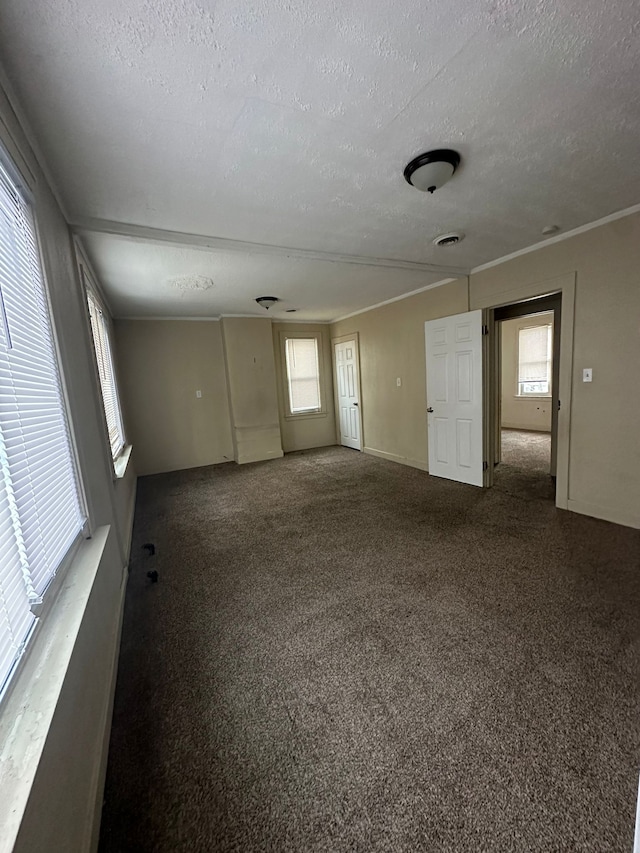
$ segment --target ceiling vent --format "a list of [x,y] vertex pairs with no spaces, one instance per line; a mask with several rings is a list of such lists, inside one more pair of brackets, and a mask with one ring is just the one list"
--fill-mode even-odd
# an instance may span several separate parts
[[465,235],[461,232],[453,232],[446,234],[442,234],[433,240],[434,245],[443,247],[455,245],[456,244],[463,240]]

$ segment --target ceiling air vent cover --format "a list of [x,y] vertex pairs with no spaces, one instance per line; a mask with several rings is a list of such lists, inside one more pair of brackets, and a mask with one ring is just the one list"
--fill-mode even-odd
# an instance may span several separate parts
[[455,245],[464,239],[464,234],[461,232],[450,232],[452,233],[442,234],[433,240],[434,245],[443,247]]

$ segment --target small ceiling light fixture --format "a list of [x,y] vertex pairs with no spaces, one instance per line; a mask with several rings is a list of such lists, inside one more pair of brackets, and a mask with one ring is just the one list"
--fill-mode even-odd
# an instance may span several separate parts
[[463,232],[452,232],[440,235],[433,240],[433,244],[440,247],[444,247],[454,245],[462,241],[465,236]]
[[548,225],[542,228],[542,232],[543,236],[550,236],[556,233],[560,230],[558,225]]
[[407,182],[419,190],[431,193],[443,186],[454,174],[460,162],[460,155],[455,151],[448,149],[438,149],[419,155],[406,165],[404,172],[404,176]]
[[256,302],[267,310],[277,303],[280,300],[276,297],[272,296],[263,296],[255,299]]

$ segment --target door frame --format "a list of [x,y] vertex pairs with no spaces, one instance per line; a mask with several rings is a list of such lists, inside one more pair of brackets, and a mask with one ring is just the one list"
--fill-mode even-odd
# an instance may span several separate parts
[[340,440],[340,418],[338,392],[338,386],[337,367],[335,351],[335,345],[350,341],[354,341],[355,345],[356,367],[356,378],[358,390],[358,411],[360,442],[361,446],[359,451],[363,452],[365,447],[363,424],[363,415],[362,411],[363,407],[359,347],[359,332],[351,333],[331,338],[331,352],[333,379],[334,405],[336,429],[336,444],[342,446]]
[[559,380],[562,303],[562,291],[543,297],[510,304],[501,308],[490,309],[493,313],[496,326],[494,345],[498,351],[497,374],[500,378],[497,390],[497,417],[494,423],[496,455],[494,464],[501,461],[501,430],[502,390],[501,386],[502,374],[502,328],[501,321],[530,318],[544,312],[553,314],[552,370],[551,417],[551,445],[550,472],[555,484],[557,461],[557,442],[559,411],[558,406],[559,398]]
[[499,360],[494,309],[508,305],[560,292],[562,296],[558,389],[561,406],[558,416],[556,486],[556,507],[568,510],[569,492],[569,465],[573,355],[574,320],[576,273],[572,272],[560,277],[518,285],[507,291],[476,296],[472,290],[472,308],[483,308],[483,322],[487,328],[483,355],[485,364],[483,393],[485,417],[484,444],[486,466],[484,486],[492,486],[494,479],[494,465],[496,458],[495,436],[499,405],[497,401],[501,377],[499,371]]

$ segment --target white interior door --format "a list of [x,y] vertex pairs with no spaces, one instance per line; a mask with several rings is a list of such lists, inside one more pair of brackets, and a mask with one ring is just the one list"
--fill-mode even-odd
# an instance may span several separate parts
[[345,446],[361,450],[361,438],[359,405],[360,401],[356,341],[350,340],[335,344],[336,385],[337,389],[340,438],[340,443]]
[[478,310],[425,322],[425,344],[426,350],[429,474],[477,486],[483,486],[482,357],[482,312]]

